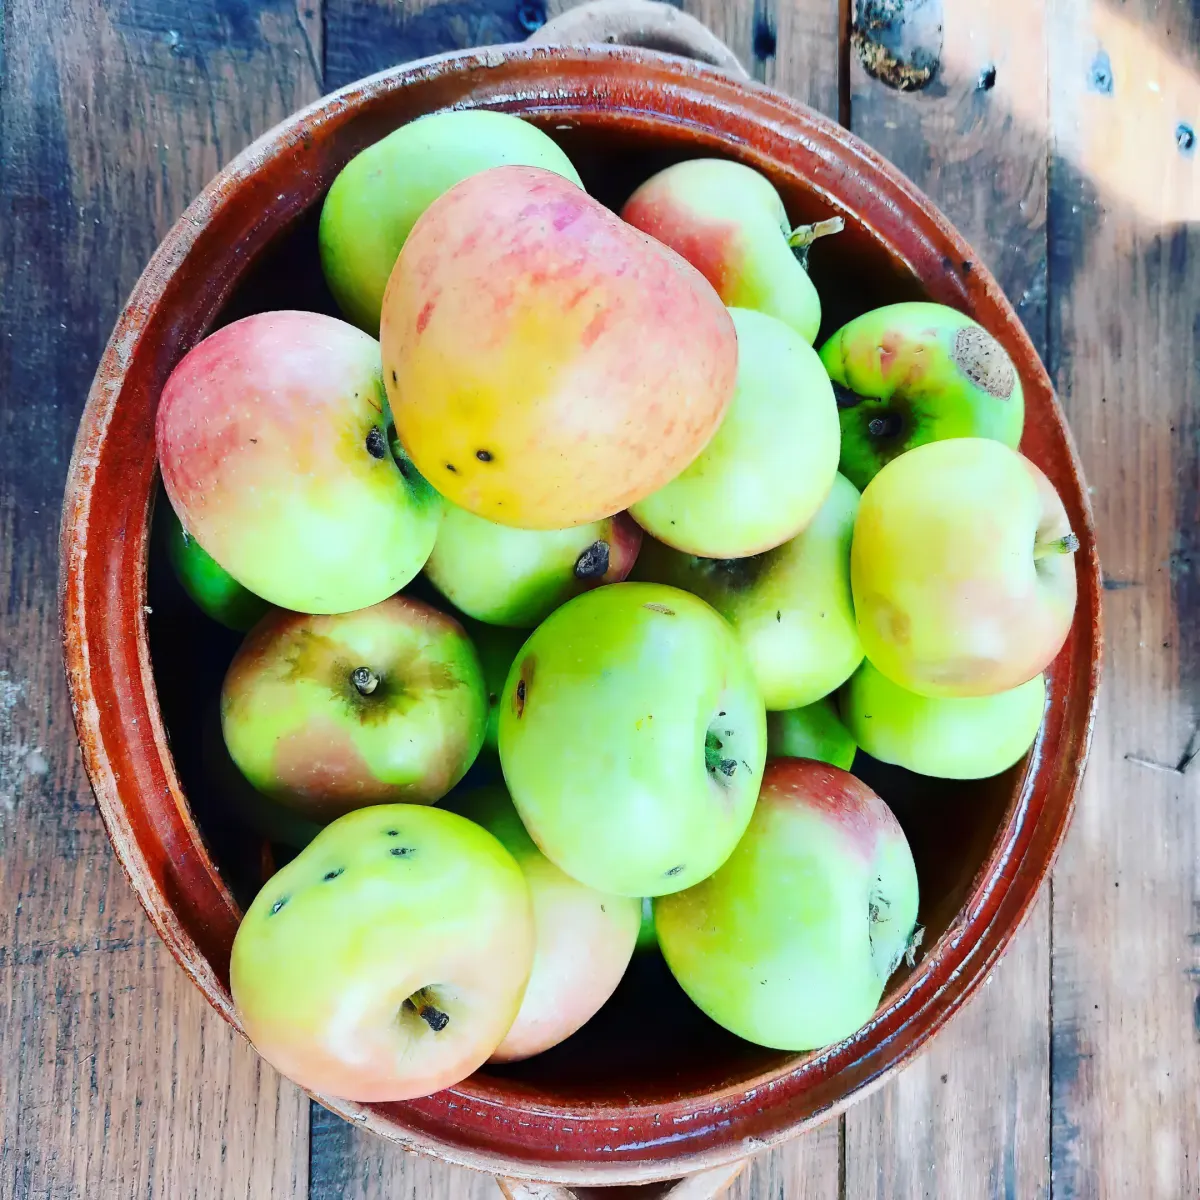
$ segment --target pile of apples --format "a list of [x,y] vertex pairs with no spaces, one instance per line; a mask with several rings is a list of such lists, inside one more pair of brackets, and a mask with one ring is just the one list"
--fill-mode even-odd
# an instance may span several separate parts
[[964,779],[993,775],[1017,762],[1036,738],[1047,697],[1044,676],[1073,620],[1076,540],[1052,484],[1017,449],[1024,421],[1021,381],[1000,344],[966,315],[929,302],[891,305],[853,319],[815,350],[821,303],[805,268],[809,244],[841,221],[792,230],[776,188],[752,168],[717,159],[680,162],[643,183],[617,215],[589,196],[563,150],[530,123],[493,112],[444,112],[407,124],[348,163],[324,200],[318,245],[327,282],[348,321],[306,311],[262,312],[219,329],[183,357],[160,396],[156,446],[174,521],[170,557],[185,588],[209,615],[247,634],[225,677],[212,756],[232,763],[225,785],[247,819],[300,851],[265,883],[239,928],[230,965],[233,999],[247,1033],[267,1060],[311,1091],[365,1102],[410,1099],[456,1083],[484,1063],[528,1058],[578,1031],[617,988],[640,938],[654,940],[685,993],[716,1022],[753,1043],[797,1052],[840,1041],[872,1017],[890,975],[919,942],[917,874],[903,830],[883,800],[849,771],[857,750],[927,775]]

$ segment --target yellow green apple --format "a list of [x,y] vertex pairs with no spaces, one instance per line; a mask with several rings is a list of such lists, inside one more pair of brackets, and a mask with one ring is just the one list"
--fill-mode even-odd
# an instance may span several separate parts
[[460,815],[431,807],[397,804],[372,806],[337,819],[263,886],[237,930],[230,963],[231,991],[240,1025],[264,1059],[299,1085],[320,1095],[359,1101],[396,1101],[427,1095],[463,1080],[493,1055],[518,1013],[534,959],[535,935],[531,896],[520,867],[493,835]]
[[635,230],[572,183],[545,169],[504,165],[471,176],[436,199],[415,224],[389,280],[380,324],[384,377],[400,439],[425,477],[452,502],[488,520],[521,528],[560,529],[608,518],[662,486],[689,464],[714,434],[733,393],[738,351],[732,320],[709,283],[674,252]]
[[492,1062],[511,1062],[527,1058],[556,1045],[583,1026],[614,992],[631,960],[641,921],[641,900],[595,890],[564,873],[540,852],[524,827],[504,786],[492,786],[453,794],[443,805],[484,827],[512,854],[524,874],[532,898],[535,932],[535,950],[532,971],[517,1017],[491,1058]]
[[864,655],[856,627],[850,584],[851,542],[859,499],[856,489],[839,474],[820,509],[804,531],[777,548],[753,557],[725,560],[685,555],[647,538],[635,567],[635,577],[683,588],[706,600],[731,623],[748,656],[768,710],[785,710],[806,706],[835,690],[856,668]]
[[1048,479],[1031,461],[995,440],[959,437],[917,447],[886,465],[864,491],[855,525],[850,576],[859,631],[867,658],[879,671],[900,686],[925,696],[983,696],[1009,690],[1037,676],[1055,658],[1069,631],[1077,598],[1073,553],[1079,545],[1061,501]]
[[1023,390],[1016,369],[1002,345],[973,319],[949,306],[925,302],[903,302],[879,308],[857,317],[833,334],[821,348],[820,356],[836,389],[842,425],[840,470],[861,490],[886,463],[918,445],[949,438],[974,437],[992,438],[1015,450],[1019,446],[1024,424]]
[[271,613],[249,633],[227,671],[221,694],[222,729],[230,755],[251,784],[261,792],[317,821],[327,821],[354,808],[391,801],[433,803],[449,792],[471,766],[482,744],[487,720],[487,699],[476,649],[457,621],[416,599],[400,595],[354,613],[315,616],[279,611]]
[[764,175],[750,167],[727,159],[699,158],[676,164],[656,174],[635,191],[621,210],[623,219],[676,250],[704,274],[727,305],[757,310],[782,320],[812,345],[821,322],[820,299],[806,269],[808,249],[816,238],[842,230],[844,221],[839,217],[793,229],[776,188]]
[[425,574],[443,596],[464,613],[489,624],[531,629],[562,603],[588,589],[624,580],[632,567],[643,539],[640,528],[625,513],[566,530],[524,530],[494,523],[449,502],[432,554],[425,566]]
[[438,112],[412,120],[360,152],[339,172],[322,206],[318,243],[323,271],[331,291],[348,320],[377,337],[382,303],[389,275],[413,226],[429,205],[453,185],[482,170],[507,163],[518,163],[545,168],[582,187],[579,176],[567,156],[544,132],[517,116],[484,110]]
[[693,1001],[715,1022],[748,1041],[782,1050],[813,1050],[848,1038],[874,1015],[888,980],[917,940],[918,881],[911,851],[899,823],[883,801],[855,776],[830,765],[800,758],[769,761],[753,820],[731,857],[716,873],[690,890],[655,899],[655,925],[661,950],[673,975]]
[[531,636],[512,665],[501,702],[498,743],[505,779],[526,828],[544,854],[569,875],[599,890],[638,898],[680,890],[706,877],[728,857],[751,816],[766,754],[765,710],[749,664],[732,628],[709,605],[684,591],[651,584],[625,582],[590,591],[557,609]]
[[[857,744],[829,696],[802,707],[783,711],[767,712],[768,758],[788,757],[812,759],[825,762],[845,770],[850,770],[857,751]],[[861,674],[864,668],[860,667],[856,674]]]
[[816,352],[793,329],[775,318],[747,309],[730,309],[738,339],[738,371],[734,396],[717,432],[699,456],[667,485],[633,505],[630,511],[639,524],[661,542],[690,554],[718,559],[740,558],[761,553],[788,541],[808,525],[828,494],[837,471],[840,435],[833,389]]
[[951,779],[976,779],[994,776],[1020,760],[1033,744],[1043,719],[1046,697],[1045,677],[1041,674],[1011,690],[984,696],[940,698],[921,696],[899,687],[866,661],[842,689],[840,701],[845,720],[860,746],[874,758],[925,775]]
[[420,571],[433,547],[442,514],[442,500],[406,458],[393,458],[377,341],[347,323],[313,312],[277,311],[250,316],[217,330],[185,355],[164,386],[156,418],[157,453],[167,495],[184,528],[242,586],[272,604],[306,613],[343,612],[370,606],[398,591]]

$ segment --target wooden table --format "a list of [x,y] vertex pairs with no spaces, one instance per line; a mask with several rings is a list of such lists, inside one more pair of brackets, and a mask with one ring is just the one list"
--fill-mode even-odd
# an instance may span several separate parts
[[[946,0],[942,65],[926,89],[903,94],[867,75],[849,31],[857,0],[696,0],[685,6],[724,37],[758,77],[840,118],[925,187],[976,247],[1013,298],[1061,393],[1091,482],[1107,579],[1108,666],[1088,784],[1053,881],[1000,968],[928,1052],[892,1083],[813,1134],[756,1161],[728,1193],[744,1199],[1200,1197],[1200,769],[1192,759],[1200,745],[1200,184],[1200,13],[1183,0]],[[0,0],[0,1133],[0,1198],[495,1198],[492,1179],[408,1156],[339,1123],[266,1067],[204,1004],[151,932],[106,843],[76,751],[60,660],[55,597],[58,509],[72,438],[90,377],[120,304],[160,237],[209,176],[257,133],[326,90],[396,62],[459,46],[520,39],[544,10],[533,0]]]

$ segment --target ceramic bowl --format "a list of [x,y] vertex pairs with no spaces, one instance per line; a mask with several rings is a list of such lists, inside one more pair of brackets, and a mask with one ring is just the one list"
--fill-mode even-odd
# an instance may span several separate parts
[[975,785],[929,781],[868,763],[863,772],[897,811],[913,847],[921,884],[925,950],[914,968],[894,977],[876,1017],[849,1040],[818,1053],[797,1055],[759,1049],[720,1031],[690,1006],[657,959],[641,960],[601,1015],[561,1046],[522,1065],[481,1071],[454,1089],[408,1103],[363,1105],[318,1098],[364,1127],[446,1160],[513,1176],[571,1183],[620,1183],[664,1178],[723,1163],[787,1137],[836,1113],[914,1055],[988,975],[1031,906],[1067,827],[1088,749],[1099,668],[1099,579],[1091,514],[1070,434],[1034,348],[994,279],[951,225],[907,179],[843,128],[784,96],[685,60],[618,48],[563,49],[513,46],[456,54],[400,67],[334,93],[275,128],[234,160],[188,208],[147,267],[111,336],[81,421],[66,493],[61,538],[61,603],[70,686],[85,763],[115,850],[161,938],[214,1007],[236,1026],[228,988],[229,955],[241,908],[259,879],[265,846],[232,817],[207,779],[201,728],[235,643],[183,603],[152,547],[151,518],[158,485],[153,430],[159,390],[181,356],[220,323],[271,306],[334,310],[317,264],[315,229],[321,200],[335,174],[355,153],[407,120],[451,105],[517,112],[547,130],[573,157],[590,191],[614,206],[657,168],[686,157],[721,154],[755,166],[774,180],[796,222],[841,214],[847,230],[813,251],[813,273],[825,305],[825,331],[879,303],[925,297],[964,309],[999,337],[1020,370],[1028,411],[1023,449],[1054,481],[1080,537],[1078,609],[1069,639],[1049,672],[1051,701],[1039,740],[1026,760],[1002,776]]

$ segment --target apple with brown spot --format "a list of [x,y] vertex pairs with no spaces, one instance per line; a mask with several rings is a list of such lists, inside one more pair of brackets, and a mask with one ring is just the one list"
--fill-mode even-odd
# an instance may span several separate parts
[[226,673],[221,700],[222,729],[231,757],[252,785],[265,795],[321,822],[359,807],[387,802],[434,803],[463,777],[482,746],[488,713],[487,695],[476,650],[458,622],[421,601],[398,595],[372,607],[345,614],[317,616],[275,611],[250,631]]
[[561,529],[607,518],[668,483],[698,455],[717,429],[734,391],[738,347],[733,322],[709,282],[679,255],[621,220],[571,182],[547,170],[515,165],[488,169],[456,185],[431,204],[412,229],[389,280],[380,321],[384,379],[400,440],[426,478],[449,500],[489,521],[530,529]]

